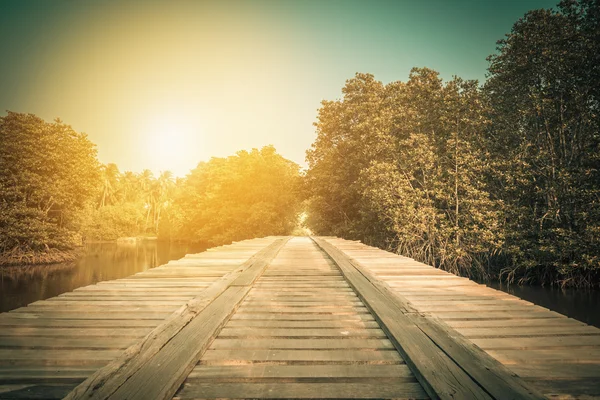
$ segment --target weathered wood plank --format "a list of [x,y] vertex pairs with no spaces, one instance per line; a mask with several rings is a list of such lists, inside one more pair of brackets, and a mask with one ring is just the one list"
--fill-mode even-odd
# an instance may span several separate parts
[[247,350],[243,348],[238,348],[234,349],[210,349],[202,356],[201,365],[208,365],[214,362],[220,365],[231,363],[235,364],[244,361],[282,362],[280,361],[293,362],[302,361],[315,362],[322,361],[337,362],[344,361],[357,363],[358,362],[384,362],[403,363],[402,359],[396,351],[392,349],[388,350],[376,350],[370,349],[366,350],[354,349],[304,349],[300,350],[292,349],[257,349]]
[[476,338],[472,339],[473,343],[484,349],[494,350],[501,349],[519,349],[523,350],[530,349],[553,348],[595,347],[600,346],[600,336],[595,335],[591,336],[556,336],[540,338],[532,338],[528,337],[522,338]]
[[374,321],[350,320],[330,320],[308,321],[267,320],[267,321],[248,320],[230,320],[228,323],[228,327],[252,327],[275,328],[355,328],[379,328],[379,325]]
[[21,337],[0,337],[0,350],[5,348],[22,349],[104,349],[122,349],[128,347],[138,339],[134,337],[125,338],[121,337],[114,337],[109,340],[102,338],[94,338],[86,337],[82,338],[72,337],[36,337],[25,336]]
[[395,378],[403,378],[415,381],[414,376],[407,366],[401,364],[387,365],[383,364],[379,365],[369,364],[339,364],[335,365],[248,365],[238,366],[234,365],[230,366],[216,365],[197,365],[188,377],[188,381],[194,380],[201,381],[228,378],[314,378],[318,377],[335,378],[376,378],[380,377]]
[[394,347],[388,339],[364,339],[348,338],[340,339],[316,338],[308,339],[296,338],[292,339],[278,338],[225,338],[217,337],[210,346],[210,348],[219,350],[226,349],[394,349]]
[[17,400],[26,399],[39,399],[56,400],[61,399],[73,388],[74,384],[21,384],[13,385],[15,384],[1,385],[0,383],[0,398],[5,399]]
[[221,330],[220,337],[283,337],[298,338],[309,337],[313,338],[322,337],[354,337],[377,338],[385,338],[386,336],[382,330],[378,329],[365,329],[344,327],[340,329],[328,328],[311,328],[299,329],[279,328],[265,327],[267,328],[257,327],[248,327],[244,328],[230,327],[226,327]]
[[175,399],[240,399],[244,398],[297,399],[301,398],[310,399],[342,398],[353,399],[393,398],[398,399],[402,398],[411,399],[426,399],[427,395],[418,383],[402,382],[388,383],[383,385],[379,383],[256,383],[196,383],[186,384],[177,394]]

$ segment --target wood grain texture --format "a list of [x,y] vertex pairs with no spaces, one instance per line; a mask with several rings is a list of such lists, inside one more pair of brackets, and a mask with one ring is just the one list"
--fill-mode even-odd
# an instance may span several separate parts
[[[151,332],[141,341],[129,348],[121,357],[95,373],[71,392],[65,399],[95,399],[122,398],[159,399],[171,397],[206,348],[209,342],[223,325],[247,293],[251,284],[260,274],[288,239],[279,239],[252,257],[239,268],[215,282],[199,296],[195,298],[179,309],[166,321]],[[244,281],[238,280],[241,276]],[[240,282],[246,283],[245,287]]]
[[307,238],[293,238],[282,250],[252,288],[245,300],[209,347],[176,394],[175,398],[393,398],[427,398],[426,394],[371,314],[346,283],[337,267]]
[[[594,368],[600,348],[600,329],[596,328],[497,290],[475,283],[468,285],[432,285],[427,283],[433,273],[436,277],[448,273],[408,258],[393,254],[355,242],[331,237],[324,239],[351,258],[352,262],[358,265],[377,279],[387,283],[393,293],[408,302],[414,316],[419,314],[427,320],[436,320],[438,324],[453,328],[460,335],[439,333],[441,337],[454,336],[447,346],[461,342],[473,345],[501,363],[512,373],[519,375],[521,379],[543,395],[560,398],[573,398],[579,396],[595,396],[600,390],[600,372]],[[573,390],[578,379],[582,384],[578,390]],[[567,371],[569,377],[562,377]]]
[[0,313],[0,382],[2,386],[0,398],[53,398],[58,392],[51,389],[55,384],[69,391],[96,371],[122,355],[128,346],[144,337],[178,309],[225,275],[240,268],[249,258],[278,239],[271,237],[245,241],[208,250],[125,278],[84,287],[7,313]]
[[347,255],[326,241],[318,238],[312,238],[339,266],[346,278],[383,326],[395,345],[428,393],[433,398],[485,398],[508,399],[539,399],[543,396],[496,360],[459,335],[451,328],[437,320],[427,319],[414,313],[415,309],[411,304],[394,293],[392,289],[379,279],[356,263]]

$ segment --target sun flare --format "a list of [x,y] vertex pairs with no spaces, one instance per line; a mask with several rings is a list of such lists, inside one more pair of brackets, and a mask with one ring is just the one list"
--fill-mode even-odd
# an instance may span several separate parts
[[145,144],[145,155],[150,162],[151,168],[156,174],[160,171],[170,170],[176,175],[181,176],[196,165],[189,165],[189,160],[194,158],[198,161],[198,149],[202,133],[200,127],[190,118],[184,115],[164,115],[156,118],[149,124],[144,131],[143,139]]

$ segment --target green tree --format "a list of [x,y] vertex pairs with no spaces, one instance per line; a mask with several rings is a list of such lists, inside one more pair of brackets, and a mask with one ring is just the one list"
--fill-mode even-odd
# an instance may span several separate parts
[[260,150],[240,151],[236,155],[225,158],[213,158],[209,161],[200,163],[186,178],[180,181],[167,212],[167,218],[163,223],[169,225],[169,229],[160,230],[170,233],[172,239],[198,241],[213,245],[255,237],[289,234],[296,226],[301,199],[298,190],[300,183],[299,166],[278,154],[271,145]]
[[361,170],[367,167],[372,159],[379,157],[389,144],[390,137],[388,133],[389,119],[383,106],[385,95],[385,87],[370,74],[357,74],[354,78],[347,81],[342,91],[343,99],[335,101],[323,101],[318,113],[318,117],[316,125],[317,137],[306,157],[309,167],[306,178],[306,189],[308,193],[308,223],[314,231],[327,235],[335,235],[355,239],[373,236],[379,238],[380,228],[377,224],[377,219],[370,213],[369,209],[361,205],[362,197],[359,191],[358,180]]
[[485,87],[491,106],[490,118],[492,123],[488,136],[488,147],[494,157],[494,193],[506,203],[506,266],[503,272],[511,279],[518,278],[523,281],[558,282],[564,285],[597,285],[600,267],[598,236],[600,229],[600,142],[598,120],[599,101],[598,60],[599,45],[598,38],[598,1],[573,1],[562,2],[558,10],[533,10],[515,23],[510,34],[498,43],[498,53],[490,57],[489,78]]
[[485,176],[489,170],[481,144],[481,137],[485,127],[484,104],[477,82],[456,78],[444,85],[437,72],[426,68],[414,68],[406,83],[397,82],[389,85],[386,102],[392,121],[389,134],[393,139],[384,158],[372,159],[368,167],[362,170],[359,182],[366,207],[374,212],[385,226],[386,242],[377,244],[391,248],[403,254],[443,268],[452,272],[467,275],[485,276],[489,274],[487,266],[491,255],[498,251],[502,242],[499,227],[500,203],[492,200],[487,192]]
[[[0,253],[5,254],[4,260],[8,262],[17,260],[20,255],[34,255],[52,251],[67,251],[80,242],[79,232],[81,221],[81,214],[93,201],[98,189],[99,171],[95,146],[88,140],[85,134],[75,132],[72,128],[58,120],[49,124],[35,115],[10,112],[5,116],[0,118]],[[18,258],[11,258],[10,254]]]
[[107,205],[115,204],[118,202],[117,195],[117,191],[119,190],[119,186],[120,172],[116,164],[112,163],[101,166],[102,182],[102,186],[99,207],[103,207]]

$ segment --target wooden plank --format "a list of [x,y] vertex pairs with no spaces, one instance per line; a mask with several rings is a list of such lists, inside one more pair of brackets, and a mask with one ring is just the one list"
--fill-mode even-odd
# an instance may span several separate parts
[[262,321],[252,320],[229,320],[227,327],[253,327],[276,328],[379,328],[379,325],[374,321],[350,320],[330,320],[308,321],[297,321],[275,320]]
[[356,320],[373,321],[374,319],[370,313],[359,314],[355,313],[342,313],[336,314],[332,313],[308,314],[288,314],[260,313],[237,313],[230,319],[235,320],[276,320],[299,321],[335,320]]
[[460,334],[472,339],[479,338],[528,337],[564,336],[600,335],[600,329],[591,326],[579,325],[574,326],[531,326],[527,327],[511,326],[494,327],[492,328],[485,327],[463,328],[459,329]]
[[551,336],[553,337],[535,338],[478,338],[472,339],[473,343],[484,349],[492,350],[501,349],[519,349],[524,350],[528,349],[555,348],[591,347],[596,347],[600,346],[600,336]]
[[29,312],[25,311],[9,312],[12,317],[26,319],[34,319],[41,318],[59,320],[59,319],[78,320],[129,320],[163,320],[167,317],[173,313],[169,311],[152,312],[154,311],[136,311],[124,312],[116,311],[112,312],[100,311],[96,312],[66,311],[47,311]]
[[584,348],[552,349],[531,349],[526,352],[519,350],[510,349],[494,350],[489,350],[488,353],[501,362],[510,368],[510,365],[519,364],[561,363],[565,364],[585,364],[600,363],[600,347],[590,348],[586,347]]
[[268,312],[284,314],[291,313],[297,314],[298,313],[336,313],[338,314],[342,312],[347,313],[364,313],[368,312],[365,306],[358,307],[348,306],[342,306],[333,308],[329,307],[324,308],[311,306],[300,307],[272,306],[259,307],[243,306],[240,310],[240,312],[247,313],[257,313]]
[[14,385],[11,384],[7,385],[0,385],[0,398],[5,399],[10,399],[14,400],[21,399],[61,399],[73,388],[74,384],[30,384]]
[[[57,366],[20,369],[13,366],[9,369],[4,369],[4,367],[0,367],[0,385],[5,384],[34,383],[69,383],[78,384],[94,372],[97,368],[86,368],[74,369],[70,367],[55,367]],[[0,398],[4,397],[0,392]]]
[[563,399],[597,399],[600,395],[600,380],[597,376],[596,378],[586,378],[562,379],[557,380],[547,379],[539,379],[531,380],[531,383],[535,385],[550,398]]
[[234,282],[252,284],[254,280],[246,271],[252,270],[255,280],[285,244],[288,238],[276,240],[264,249],[257,253],[240,268],[217,281],[199,296],[180,309],[163,324],[157,327],[140,342],[129,348],[121,357],[95,373],[71,392],[66,399],[104,399],[113,398],[166,399],[172,397],[174,393],[206,349],[209,343],[230,316],[249,290],[249,286],[231,286]]
[[45,366],[90,365],[100,367],[121,354],[122,350],[81,350],[73,351],[73,349],[64,349],[60,350],[52,349],[37,350],[25,349],[0,349],[0,366],[38,366],[47,365]]
[[2,330],[10,328],[30,328],[34,327],[41,328],[73,328],[94,327],[98,328],[107,327],[140,328],[144,327],[153,328],[157,326],[163,319],[135,320],[114,320],[110,319],[98,320],[72,319],[32,318],[34,319],[20,318],[14,318],[8,314],[0,314],[0,326]]
[[139,328],[135,328],[115,326],[109,328],[93,327],[76,327],[72,326],[62,327],[54,327],[42,326],[44,327],[18,325],[17,327],[8,327],[4,326],[0,331],[0,343],[4,337],[10,337],[14,336],[21,337],[30,337],[23,340],[32,340],[32,337],[71,337],[75,338],[82,337],[115,337],[119,338],[126,337],[142,337],[149,332],[150,327]]
[[316,308],[323,309],[344,307],[348,308],[363,307],[362,303],[358,299],[354,300],[349,298],[342,300],[333,300],[328,302],[320,301],[316,299],[312,299],[312,301],[302,301],[297,299],[293,300],[270,300],[267,298],[262,299],[257,299],[253,300],[247,299],[244,303],[244,307],[252,308],[269,307],[277,308],[282,307],[287,307]]
[[281,399],[286,398],[297,399],[301,398],[308,399],[344,398],[352,399],[396,398],[426,399],[427,395],[418,383],[406,382],[391,382],[384,385],[380,383],[194,383],[184,385],[174,399],[229,399],[262,398]]
[[237,348],[233,349],[210,349],[206,351],[199,364],[206,365],[214,363],[221,365],[230,363],[237,364],[244,362],[252,363],[257,361],[268,362],[295,362],[304,361],[314,363],[321,361],[332,362],[370,362],[375,364],[380,363],[403,363],[402,359],[396,351],[392,349],[388,350],[334,349],[304,349],[300,350],[292,349],[257,349],[247,350],[243,348]]
[[560,318],[567,318],[559,314],[542,310],[540,311],[533,310],[531,311],[521,311],[517,312],[513,311],[486,311],[488,312],[481,311],[477,312],[469,311],[450,311],[436,312],[435,314],[437,318],[445,320],[473,320],[480,321],[494,319],[512,319],[516,320],[533,319],[545,319],[553,317]]
[[385,338],[386,336],[382,330],[378,329],[370,329],[350,328],[346,327],[337,329],[333,328],[310,328],[300,329],[278,328],[265,327],[267,328],[255,327],[240,328],[232,327],[226,327],[221,330],[220,337],[281,337],[298,338],[309,337],[313,338],[322,337],[354,337],[377,338]]
[[241,366],[205,365],[199,365],[194,368],[188,377],[188,381],[193,380],[211,380],[227,378],[308,378],[325,377],[334,378],[338,377],[355,378],[376,378],[380,377],[395,378],[402,378],[414,380],[414,376],[407,366],[402,364],[390,365],[357,364],[349,365],[339,364],[337,365],[246,365]]
[[511,365],[510,369],[521,376],[530,378],[555,379],[566,379],[595,378],[600,383],[600,363],[573,364],[555,363],[542,363],[540,364],[525,364]]
[[338,339],[318,338],[308,339],[260,338],[225,338],[217,337],[210,346],[211,349],[216,349],[220,350],[225,349],[394,349],[394,347],[388,339],[364,339],[348,338]]
[[122,349],[127,347],[137,340],[135,337],[129,338],[115,337],[110,340],[103,338],[97,338],[57,337],[36,337],[24,336],[22,337],[0,337],[0,348],[27,349],[63,349],[67,348],[72,349]]
[[568,327],[585,326],[585,323],[569,318],[563,318],[549,317],[551,318],[535,319],[501,319],[479,320],[445,320],[445,323],[458,330],[470,328],[491,328],[511,326],[512,327]]

